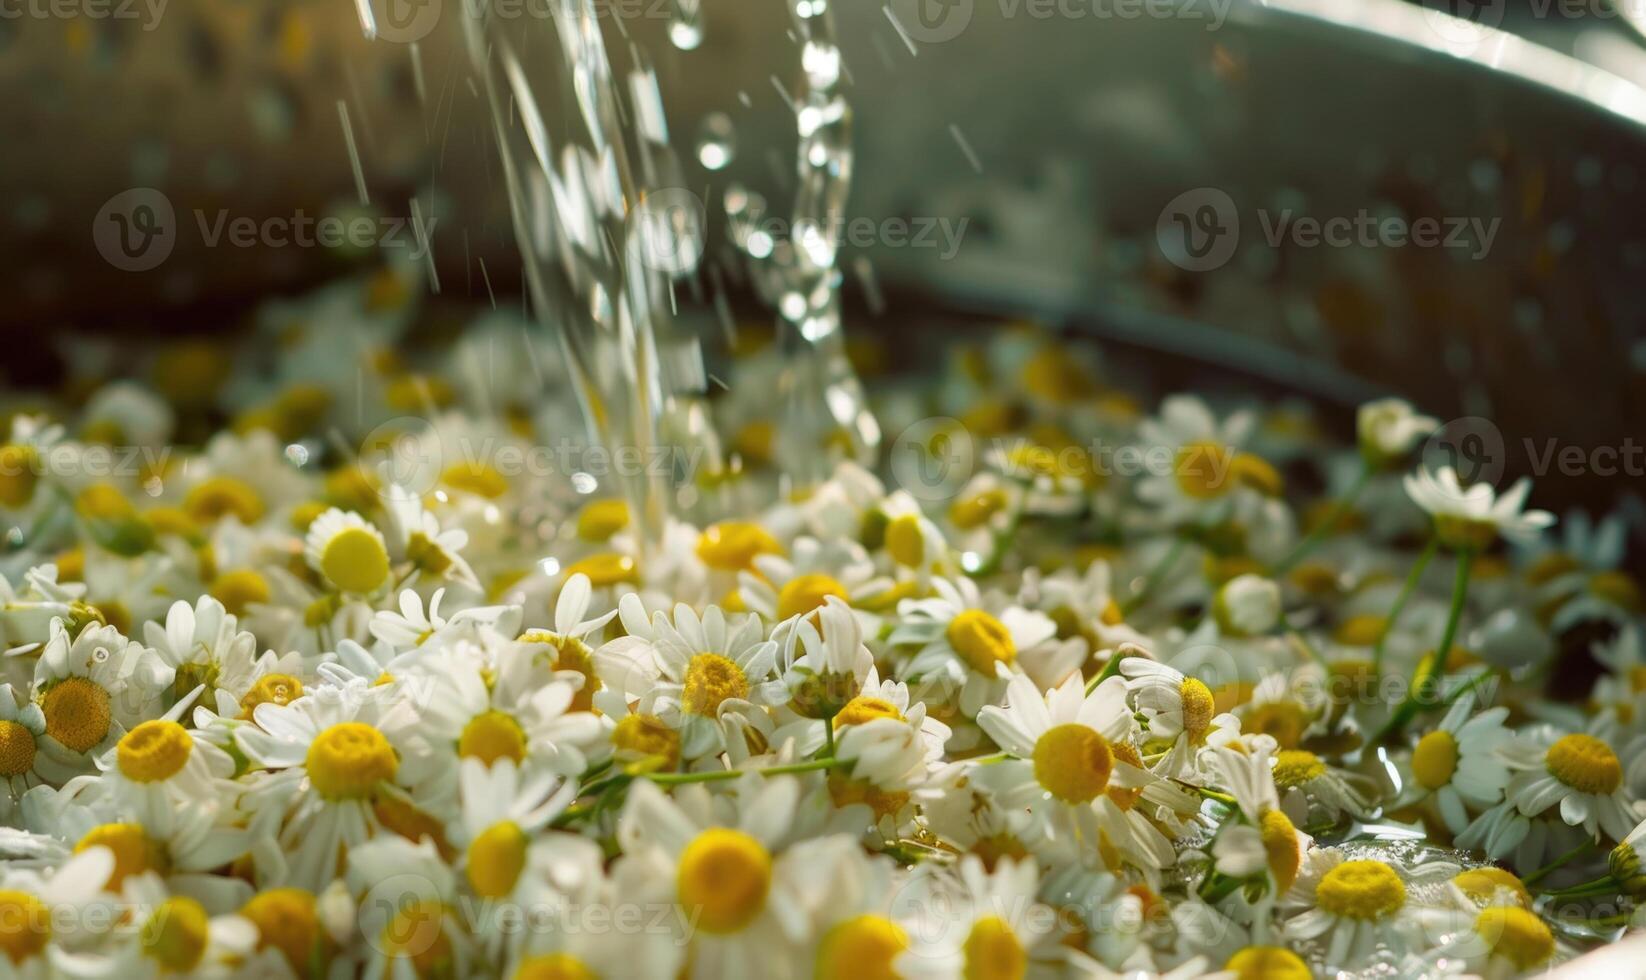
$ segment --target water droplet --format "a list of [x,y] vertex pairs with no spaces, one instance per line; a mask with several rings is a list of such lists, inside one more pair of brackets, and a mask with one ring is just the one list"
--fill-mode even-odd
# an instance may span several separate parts
[[700,6],[701,0],[674,0],[670,5],[669,18],[669,37],[674,46],[683,51],[695,50],[703,41],[703,24]]
[[730,164],[734,158],[736,149],[736,135],[732,121],[724,112],[710,112],[702,121],[698,129],[696,152],[700,163],[709,171],[718,171]]

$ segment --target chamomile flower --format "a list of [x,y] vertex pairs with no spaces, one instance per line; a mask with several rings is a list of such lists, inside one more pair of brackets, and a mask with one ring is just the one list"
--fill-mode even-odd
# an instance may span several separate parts
[[647,636],[661,675],[647,700],[654,702],[656,715],[681,732],[682,757],[691,760],[724,750],[724,734],[717,719],[727,711],[747,712],[760,706],[782,704],[790,697],[784,683],[776,677],[778,644],[762,638],[762,626],[757,616],[742,616],[730,622],[718,606],[709,606],[701,617],[684,605],[678,605],[671,617],[660,612],[654,615]]
[[[411,589],[401,590],[398,612],[380,610],[373,615],[369,628],[373,636],[397,651],[406,652],[430,642],[445,643],[458,636],[474,637],[477,627],[500,628],[501,621],[515,611],[508,607],[495,606],[464,608],[449,617],[441,616],[440,608],[446,589],[436,589],[428,601],[426,611],[421,596]],[[511,624],[501,625],[505,629]]]
[[1304,749],[1283,749],[1276,753],[1273,774],[1275,785],[1281,796],[1282,807],[1295,825],[1310,826],[1318,822],[1335,823],[1345,816],[1359,816],[1367,813],[1371,805],[1364,792],[1355,786],[1356,777],[1333,767],[1314,753]]
[[816,625],[809,619],[796,619],[788,626],[784,653],[784,682],[792,695],[791,708],[805,717],[830,718],[858,695],[866,678],[874,669],[873,655],[864,644],[861,625],[841,596],[829,596],[816,614]]
[[0,869],[0,955],[0,975],[10,980],[41,980],[58,975],[53,959],[66,945],[103,938],[95,929],[77,929],[85,912],[99,903],[115,863],[113,854],[105,848],[93,848],[69,858],[48,874],[17,868]]
[[512,760],[501,759],[489,766],[477,758],[465,758],[459,768],[461,816],[451,827],[447,838],[464,853],[460,866],[469,890],[486,903],[481,913],[486,917],[476,924],[483,935],[482,943],[495,951],[506,935],[493,916],[504,904],[528,905],[529,891],[535,887],[527,868],[541,861],[541,850],[550,843],[541,837],[541,832],[576,796],[576,786],[546,769],[518,770]]
[[1506,789],[1506,797],[1524,817],[1536,817],[1558,806],[1559,817],[1566,825],[1581,826],[1590,837],[1620,840],[1635,826],[1634,801],[1624,785],[1621,760],[1612,746],[1602,738],[1583,732],[1561,734],[1544,726],[1522,734],[1521,739],[1501,750],[1514,772]]
[[180,600],[172,604],[163,625],[153,621],[144,623],[144,637],[147,644],[174,673],[171,695],[178,700],[202,685],[207,695],[221,688],[238,697],[246,692],[255,681],[257,673],[256,658],[257,643],[254,635],[238,628],[237,618],[229,614],[221,602],[209,596],[202,596],[193,604]]
[[351,892],[360,896],[359,930],[366,938],[367,956],[362,975],[365,980],[410,980],[430,976],[464,976],[474,955],[473,944],[458,914],[456,876],[439,855],[430,838],[417,843],[392,835],[359,845],[350,855],[348,878]]
[[931,599],[907,599],[899,604],[900,622],[887,639],[891,645],[918,647],[900,670],[904,679],[944,679],[959,688],[958,706],[964,715],[974,718],[984,705],[998,702],[1009,678],[1023,671],[1048,686],[1061,681],[1079,667],[1079,659],[1053,653],[1057,626],[1049,617],[993,597],[985,598],[969,579],[933,581],[937,594]]
[[196,977],[234,978],[243,959],[254,950],[259,933],[251,922],[235,914],[214,914],[191,896],[170,893],[160,877],[151,872],[127,876],[122,889],[122,904],[130,910],[129,926],[118,941],[114,952],[99,964],[94,976],[129,978],[156,978],[180,974]]
[[46,719],[40,706],[32,702],[20,705],[11,684],[0,684],[0,820],[6,820],[21,796],[40,781],[34,767],[41,740],[46,732]]
[[576,573],[568,577],[556,600],[552,629],[530,628],[519,636],[520,641],[534,645],[530,651],[560,675],[575,675],[580,684],[574,699],[573,710],[590,711],[595,696],[605,685],[603,677],[623,668],[620,663],[608,660],[591,646],[591,642],[618,613],[615,609],[599,615],[589,616],[592,597],[592,585],[586,574]]
[[1161,520],[1171,526],[1216,524],[1231,513],[1237,493],[1244,487],[1254,487],[1265,493],[1278,490],[1278,476],[1271,465],[1256,456],[1241,452],[1255,421],[1249,412],[1239,411],[1220,421],[1199,398],[1177,394],[1164,400],[1159,418],[1145,420],[1139,428],[1144,450],[1153,457],[1166,453],[1173,460],[1168,472],[1152,472],[1137,483],[1137,496],[1156,509]]
[[1435,418],[1417,413],[1408,402],[1398,398],[1385,398],[1362,403],[1357,412],[1357,435],[1361,453],[1370,467],[1385,469],[1397,464],[1411,452],[1418,441],[1424,439],[1438,427],[1439,421]]
[[1273,774],[1274,742],[1261,737],[1247,746],[1214,748],[1211,770],[1234,798],[1245,822],[1224,824],[1211,846],[1215,870],[1232,878],[1243,879],[1267,870],[1274,887],[1271,896],[1285,894],[1296,880],[1311,841],[1282,810]]
[[97,759],[99,789],[121,811],[130,814],[156,833],[168,834],[180,808],[231,805],[239,790],[230,780],[236,764],[229,754],[200,734],[186,728],[177,720],[191,702],[184,701],[159,718],[141,722],[122,735],[115,747]]
[[910,920],[909,933],[921,941],[894,961],[894,969],[911,978],[1024,976],[1029,967],[1031,950],[1051,933],[1055,918],[1037,900],[1039,873],[1035,861],[1001,858],[990,872],[976,856],[962,857],[956,874],[919,875],[892,907]]
[[843,600],[855,608],[863,608],[892,588],[892,579],[877,574],[874,563],[860,544],[848,541],[825,545],[814,538],[802,537],[795,540],[790,558],[774,554],[759,554],[753,560],[753,571],[740,572],[738,579],[738,593],[746,607],[771,623],[780,623],[819,609],[830,596]]
[[381,532],[357,513],[331,508],[311,522],[305,539],[304,552],[308,564],[339,592],[354,595],[370,595],[384,587],[390,578],[390,562],[386,543]]
[[380,803],[406,800],[398,781],[403,756],[383,730],[394,708],[378,693],[362,688],[321,688],[286,705],[262,704],[253,712],[254,725],[235,729],[234,743],[253,765],[271,772],[246,790],[245,803],[255,830],[278,840],[290,864],[283,882],[318,891],[334,877],[348,851],[381,831]]
[[1480,811],[1501,801],[1511,773],[1502,752],[1513,744],[1514,736],[1503,724],[1509,709],[1500,706],[1473,714],[1473,697],[1464,697],[1455,703],[1438,725],[1418,739],[1404,768],[1409,784],[1400,799],[1402,803],[1416,803],[1431,799],[1441,818],[1454,835],[1463,833],[1470,821],[1469,810]]
[[714,814],[710,799],[700,785],[681,787],[673,801],[646,780],[632,785],[618,830],[627,860],[652,869],[652,874],[676,882],[671,900],[696,921],[689,958],[692,977],[761,975],[779,977],[791,974],[793,958],[809,924],[798,893],[801,882],[815,874],[808,861],[786,852],[800,794],[798,782],[790,777],[775,777],[758,786],[751,797],[740,802],[735,818],[726,821]]
[[480,584],[473,570],[461,554],[469,541],[468,533],[460,528],[442,529],[438,518],[425,509],[417,496],[397,485],[391,485],[386,495],[385,510],[395,556],[411,565],[416,572],[438,580],[455,582],[479,593]]
[[130,727],[158,712],[162,687],[171,680],[171,672],[153,651],[126,639],[114,627],[89,625],[72,638],[62,621],[53,622],[52,635],[34,668],[34,698],[45,720],[45,737],[39,740],[35,769],[46,780],[58,782],[90,768],[93,759],[109,749]]
[[1126,679],[1127,694],[1143,717],[1151,754],[1165,754],[1157,769],[1175,775],[1183,775],[1191,770],[1193,750],[1204,744],[1214,727],[1239,727],[1232,715],[1217,715],[1213,694],[1204,682],[1143,656],[1130,656],[1120,661],[1119,670]]
[[1553,514],[1540,510],[1523,510],[1531,488],[1530,480],[1523,477],[1500,497],[1490,484],[1478,483],[1463,488],[1455,469],[1443,466],[1436,474],[1423,467],[1403,480],[1407,493],[1416,504],[1433,517],[1437,534],[1447,546],[1457,550],[1481,550],[1500,536],[1511,541],[1531,541],[1554,522]]
[[1321,948],[1323,961],[1329,970],[1364,967],[1378,957],[1405,955],[1418,925],[1417,908],[1409,893],[1409,880],[1396,865],[1372,859],[1352,859],[1336,848],[1320,848],[1309,853],[1295,883],[1280,901],[1285,916],[1281,935],[1294,942],[1313,941]]

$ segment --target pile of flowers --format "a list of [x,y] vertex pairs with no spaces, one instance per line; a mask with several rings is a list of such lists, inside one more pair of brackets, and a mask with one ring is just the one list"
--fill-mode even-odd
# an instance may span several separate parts
[[1536,972],[1646,923],[1633,901],[1646,890],[1646,672],[1640,587],[1622,570],[1624,524],[1527,510],[1526,482],[1501,493],[1416,458],[1438,423],[1391,399],[1362,407],[1356,446],[1334,448],[1305,409],[1171,395],[1151,415],[1106,383],[1092,351],[1027,328],[954,343],[944,370],[870,381],[880,416],[925,473],[968,443],[970,470],[900,487],[847,460],[821,486],[791,487],[772,471],[777,355],[747,343],[712,409],[730,450],[686,474],[677,512],[652,535],[593,468],[521,465],[581,426],[555,351],[514,316],[491,313],[448,344],[421,345],[405,271],[393,270],[265,310],[245,346],[193,341],[102,364],[38,405],[15,403],[0,461],[0,648],[0,977],[210,975],[253,977],[862,977],[1508,975]]

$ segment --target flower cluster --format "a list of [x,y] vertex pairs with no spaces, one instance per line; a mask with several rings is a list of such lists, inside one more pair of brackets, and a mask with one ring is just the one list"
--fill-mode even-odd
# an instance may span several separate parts
[[[0,515],[10,530],[0,573],[0,977],[739,977],[1308,976],[1369,973],[1504,976],[1536,971],[1643,922],[1632,900],[1646,891],[1646,666],[1640,589],[1621,567],[1623,527],[1526,511],[1527,484],[1502,494],[1412,459],[1436,423],[1391,400],[1362,410],[1358,446],[1334,447],[1304,409],[1167,397],[1153,416],[1104,382],[1092,352],[1022,328],[956,347],[944,376],[878,385],[889,424],[942,415],[944,437],[922,443],[936,463],[959,434],[990,446],[946,500],[842,460],[822,485],[773,493],[772,355],[744,352],[713,412],[732,452],[689,475],[674,515],[646,521],[586,469],[516,465],[578,424],[552,353],[512,318],[495,314],[411,369],[403,270],[264,312],[257,358],[215,342],[178,344],[81,397],[14,414],[0,457]],[[1105,447],[1134,447],[1142,470],[1119,473]]]

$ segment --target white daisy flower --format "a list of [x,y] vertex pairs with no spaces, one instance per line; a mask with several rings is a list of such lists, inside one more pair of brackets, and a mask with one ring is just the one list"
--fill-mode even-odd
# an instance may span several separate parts
[[1512,541],[1534,540],[1543,530],[1554,523],[1554,515],[1542,510],[1524,511],[1525,502],[1531,488],[1530,480],[1523,477],[1500,497],[1490,484],[1476,483],[1464,489],[1454,468],[1442,467],[1435,475],[1424,467],[1404,478],[1406,492],[1416,504],[1434,518],[1436,531],[1443,543],[1456,550],[1481,550],[1500,536]]
[[20,797],[41,781],[34,769],[40,742],[46,732],[46,720],[40,705],[30,702],[19,705],[11,684],[0,684],[0,821],[7,820]]
[[643,637],[649,642],[661,675],[646,700],[655,704],[655,714],[681,733],[683,758],[691,760],[725,750],[719,716],[727,711],[751,712],[759,707],[783,704],[790,698],[784,683],[776,677],[778,644],[762,638],[762,626],[758,616],[743,616],[730,625],[719,607],[710,605],[701,617],[684,604],[676,606],[672,617],[658,612]]
[[420,498],[398,485],[390,485],[385,496],[385,513],[396,559],[410,563],[417,573],[441,580],[458,583],[478,593],[481,586],[472,568],[461,554],[469,541],[468,533],[459,527],[442,530],[438,517],[423,508]]
[[206,697],[221,688],[237,697],[244,695],[257,679],[256,638],[252,633],[238,629],[238,620],[215,598],[203,595],[193,604],[180,600],[172,604],[163,625],[152,620],[143,624],[145,642],[174,673],[171,695],[175,699],[180,699],[203,684]]
[[1387,468],[1404,459],[1419,441],[1431,434],[1439,425],[1439,419],[1416,413],[1410,404],[1402,399],[1390,397],[1366,402],[1357,410],[1357,433],[1360,451],[1369,464],[1377,468]]
[[157,978],[177,974],[206,978],[229,978],[238,976],[239,964],[254,950],[258,935],[253,923],[235,914],[213,914],[194,897],[169,893],[165,882],[151,871],[126,877],[122,890],[122,902],[130,918],[121,930],[115,950],[101,959],[95,970],[83,975],[113,978]]
[[402,837],[391,835],[362,844],[351,851],[347,879],[351,892],[359,897],[359,927],[366,949],[362,980],[408,980],[429,976],[466,976],[475,952],[459,917],[456,878],[427,837],[415,844]]
[[[1624,784],[1622,764],[1615,750],[1603,739],[1587,733],[1560,734],[1546,726],[1523,733],[1519,739],[1500,750],[1514,773],[1507,785],[1506,798],[1523,818],[1535,818],[1557,808],[1560,819],[1568,825],[1582,828],[1590,837],[1622,840],[1635,825],[1634,801]],[[1466,846],[1480,846],[1475,825],[1458,840]],[[1494,857],[1520,842],[1509,843],[1513,830],[1490,851]]]
[[999,702],[1010,676],[1026,672],[1045,688],[1061,682],[1079,667],[1085,651],[1083,645],[1071,656],[1055,643],[1056,625],[1050,618],[995,597],[985,598],[969,579],[935,579],[936,597],[904,600],[899,605],[900,622],[886,640],[890,645],[919,647],[899,671],[903,678],[921,681],[924,688],[935,682],[950,683],[959,688],[958,705],[963,715],[974,718],[984,705]]
[[752,560],[753,570],[738,573],[738,593],[745,606],[768,622],[776,624],[816,611],[830,597],[841,599],[858,609],[866,608],[893,587],[892,579],[877,574],[873,561],[860,544],[849,540],[824,543],[810,537],[799,537],[792,543],[792,557],[773,554],[758,554]]
[[340,592],[353,595],[371,595],[388,584],[390,569],[388,550],[382,533],[357,513],[331,508],[311,522],[305,539],[304,553],[309,566]]
[[844,598],[830,595],[812,618],[797,617],[787,623],[784,640],[784,682],[792,697],[791,708],[807,718],[830,718],[859,693],[866,678],[874,669],[873,655],[864,644],[861,625]]
[[1171,526],[1214,524],[1226,518],[1233,510],[1239,492],[1248,487],[1272,496],[1279,494],[1279,477],[1272,466],[1259,457],[1240,451],[1252,432],[1255,420],[1249,412],[1239,410],[1220,422],[1203,401],[1193,396],[1175,395],[1164,399],[1158,419],[1147,419],[1139,426],[1143,452],[1153,459],[1166,452],[1173,461],[1169,472],[1151,472],[1136,483],[1138,497],[1156,509],[1161,520]]
[[1293,942],[1309,941],[1318,942],[1327,971],[1364,968],[1379,958],[1403,956],[1411,947],[1419,923],[1417,909],[1408,892],[1409,879],[1398,866],[1378,860],[1350,859],[1336,848],[1320,848],[1309,853],[1294,885],[1281,899],[1283,937]]
[[1502,752],[1513,744],[1514,736],[1503,724],[1509,709],[1498,706],[1471,716],[1474,706],[1473,697],[1465,696],[1455,703],[1435,728],[1420,737],[1402,768],[1408,778],[1405,792],[1401,794],[1399,805],[1408,805],[1432,798],[1440,816],[1454,835],[1463,833],[1470,821],[1469,810],[1479,811],[1499,803],[1511,776]]
[[153,651],[127,639],[114,627],[88,625],[73,639],[61,621],[54,621],[51,637],[35,666],[33,691],[46,725],[45,737],[39,740],[35,769],[47,781],[60,782],[91,767],[92,759],[108,750],[133,725],[158,714],[162,688],[171,681],[171,671]]
[[1144,719],[1150,755],[1164,754],[1156,769],[1177,776],[1187,775],[1192,769],[1194,751],[1205,744],[1213,728],[1239,727],[1233,715],[1217,715],[1212,692],[1203,682],[1144,656],[1127,656],[1119,665],[1129,697]]
[[104,939],[100,931],[89,926],[84,913],[102,901],[103,892],[114,866],[114,856],[105,848],[92,848],[66,860],[49,874],[13,867],[0,868],[0,955],[0,974],[8,980],[43,980],[60,975],[54,961],[64,946]]
[[757,787],[752,796],[741,801],[735,817],[715,813],[710,796],[701,784],[680,787],[673,801],[648,781],[633,783],[618,827],[627,861],[650,869],[653,876],[676,883],[671,899],[695,924],[688,960],[693,977],[763,976],[784,977],[794,973],[793,957],[809,926],[800,883],[816,875],[810,859],[787,851],[801,789],[793,777],[773,777]]
[[230,780],[236,766],[229,754],[197,732],[192,732],[177,721],[192,701],[186,699],[161,717],[139,723],[122,735],[115,747],[95,760],[101,776],[94,777],[99,792],[107,796],[116,808],[131,815],[155,833],[167,836],[181,808],[231,805],[239,790]]
[[252,828],[277,840],[290,865],[282,881],[318,892],[334,877],[346,853],[375,835],[383,826],[377,806],[384,798],[403,802],[407,797],[398,784],[402,755],[384,732],[393,728],[383,689],[321,687],[287,705],[261,704],[252,712],[255,725],[236,728],[233,742],[254,765],[273,771],[247,788],[243,806],[254,814]]
[[1051,911],[1037,901],[1039,875],[1035,860],[999,859],[991,873],[975,855],[962,857],[956,874],[919,872],[893,903],[893,913],[910,923],[908,931],[915,943],[893,962],[899,975],[915,978],[984,977],[1021,977],[1028,971],[1031,950],[1049,935],[1056,921]]

